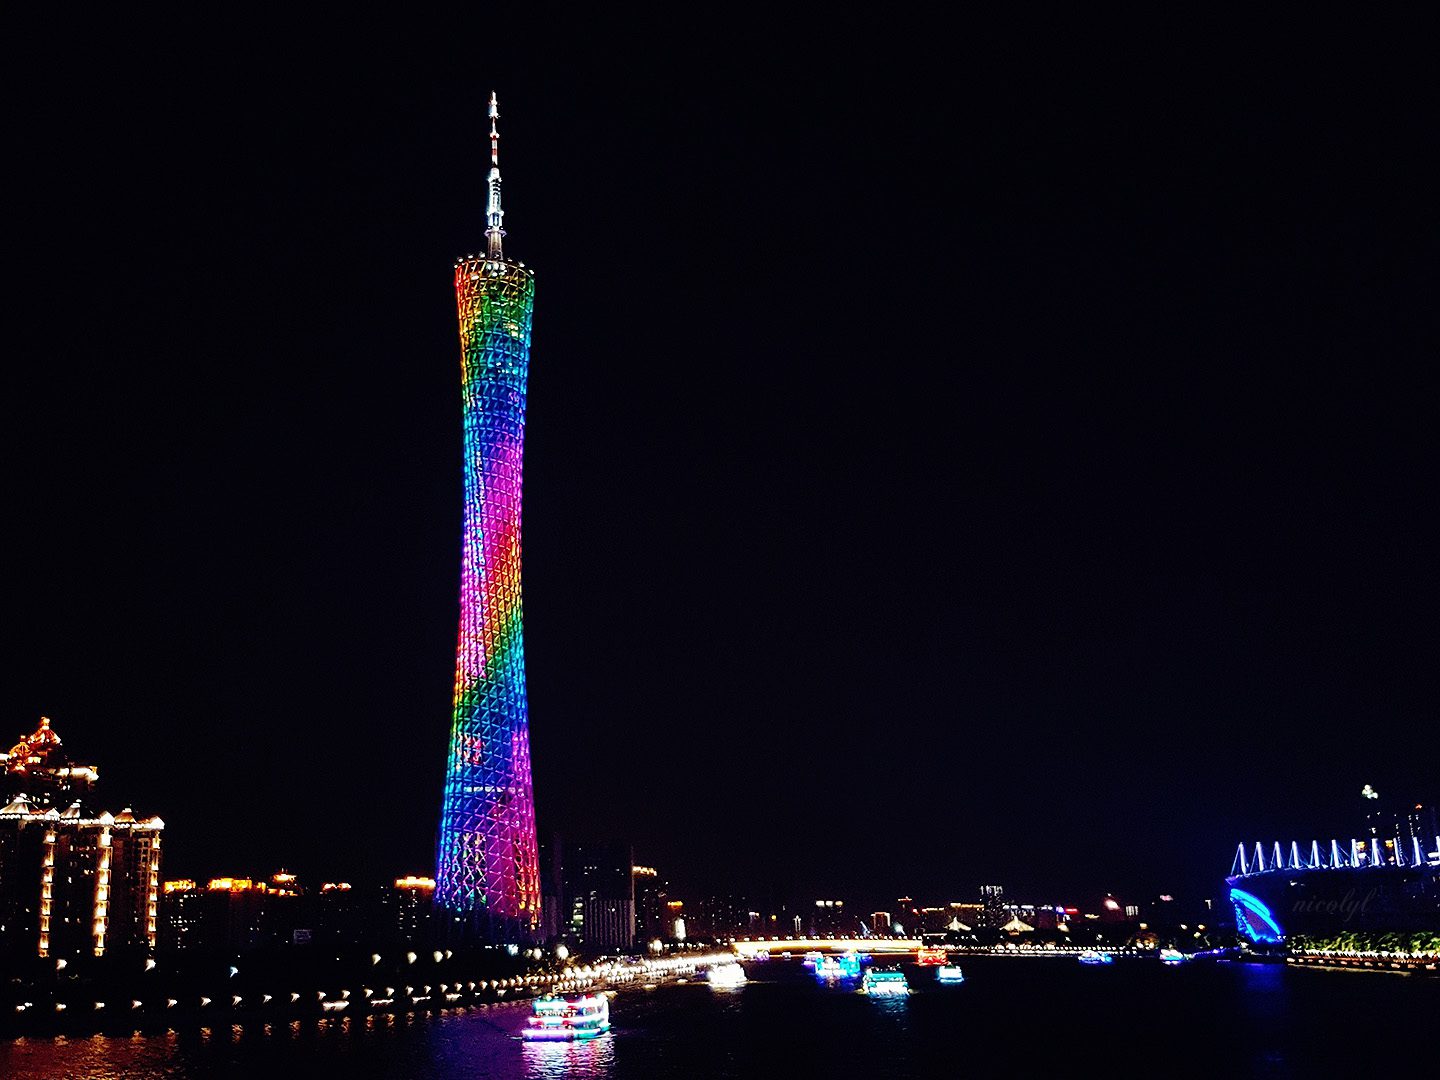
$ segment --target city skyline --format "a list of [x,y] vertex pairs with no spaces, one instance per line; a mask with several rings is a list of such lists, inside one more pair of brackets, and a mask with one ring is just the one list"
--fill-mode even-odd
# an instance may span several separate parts
[[[1256,109],[1244,72],[1169,86],[1162,100],[1119,94],[1075,62],[1076,95],[994,66],[872,80],[817,59],[763,84],[639,63],[617,74],[562,50],[538,79],[517,59],[451,57],[428,82],[404,67],[361,85],[338,56],[244,85],[193,60],[113,86],[102,61],[55,92],[61,139],[22,114],[20,254],[33,271],[15,303],[22,384],[7,430],[18,581],[4,621],[12,670],[5,722],[18,733],[47,714],[125,790],[165,813],[167,866],[198,873],[212,860],[393,876],[424,869],[433,850],[454,648],[454,551],[461,477],[447,261],[483,231],[484,96],[496,84],[511,113],[526,258],[546,270],[525,495],[527,627],[540,827],[622,838],[677,876],[711,872],[823,897],[861,875],[881,894],[937,895],[955,876],[1036,892],[1199,890],[1222,875],[1239,840],[1337,833],[1364,785],[1426,799],[1435,761],[1431,535],[1428,362],[1396,313],[1425,304],[1433,215],[1412,179],[1424,166],[1383,86],[1286,121]],[[259,836],[244,827],[255,806],[284,808],[288,828]],[[1296,69],[1271,95],[1323,93],[1319,72]],[[342,823],[379,805],[388,812],[356,837]],[[76,177],[99,175],[94,200],[73,199]]]

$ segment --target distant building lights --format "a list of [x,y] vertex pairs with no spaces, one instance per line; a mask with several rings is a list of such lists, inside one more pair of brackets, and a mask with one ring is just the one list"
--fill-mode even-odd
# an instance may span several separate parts
[[[242,892],[257,889],[257,886],[253,879],[226,877],[210,879],[207,885],[208,891],[217,892]],[[258,885],[258,891],[265,891],[265,885],[262,883]]]

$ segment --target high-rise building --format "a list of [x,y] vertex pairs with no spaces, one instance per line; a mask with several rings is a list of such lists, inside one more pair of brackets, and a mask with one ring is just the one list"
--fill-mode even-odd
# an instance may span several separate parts
[[211,879],[204,886],[191,879],[165,881],[164,889],[162,946],[165,952],[242,953],[267,944],[268,903],[271,899],[271,888],[265,881],[231,876]]
[[854,932],[853,921],[846,913],[843,900],[829,899],[816,899],[811,910],[807,930],[812,936],[827,937]]
[[648,945],[651,941],[664,938],[669,934],[665,923],[665,903],[668,898],[668,883],[660,877],[657,870],[652,867],[637,865],[632,868],[635,904],[636,940],[643,945]]
[[991,929],[1002,927],[1010,918],[1005,904],[1003,887],[999,885],[982,885],[979,890],[981,908],[977,925]]
[[164,882],[160,911],[159,949],[166,954],[178,952],[194,952],[200,949],[206,921],[206,895],[194,879],[175,879]]
[[908,896],[897,897],[892,930],[901,934],[909,932],[919,933],[919,912],[912,897]]
[[23,794],[29,803],[43,810],[51,807],[64,808],[72,805],[74,801],[89,802],[98,778],[98,769],[93,765],[79,764],[69,759],[63,748],[61,739],[52,728],[50,718],[42,716],[37,730],[22,739],[6,753],[0,753],[0,794],[6,803]]
[[350,882],[323,882],[315,896],[315,928],[319,940],[329,946],[355,946],[374,943],[380,929],[385,923],[366,901],[365,890],[354,888]]
[[433,878],[410,875],[395,880],[393,888],[384,895],[384,903],[391,912],[394,932],[401,943],[409,945],[425,944],[429,938],[433,908],[433,896],[436,884]]
[[139,818],[127,807],[116,815],[89,804],[98,772],[93,766],[75,764],[67,758],[49,720],[42,717],[39,728],[0,757],[0,778],[6,798],[0,813],[0,955],[55,957],[153,951],[157,941],[161,833],[165,824],[159,817]]
[[1364,838],[1359,845],[1360,855],[1368,865],[1380,864],[1396,866],[1415,865],[1428,861],[1430,852],[1440,849],[1440,824],[1435,805],[1383,797],[1367,783],[1361,793],[1365,813]]
[[560,886],[564,918],[561,934],[591,951],[618,952],[631,950],[636,939],[634,862],[632,846],[622,841],[560,844],[562,858]]
[[496,98],[490,95],[491,145],[485,255],[463,257],[454,267],[461,346],[464,447],[464,491],[460,620],[452,720],[438,847],[436,900],[449,928],[497,942],[533,939],[539,927],[541,899],[532,789],[523,651],[521,592],[521,507],[523,444],[534,288],[533,271],[504,257]]

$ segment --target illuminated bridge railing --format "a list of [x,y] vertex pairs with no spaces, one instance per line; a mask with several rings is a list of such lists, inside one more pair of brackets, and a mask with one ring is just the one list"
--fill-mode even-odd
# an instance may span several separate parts
[[1302,870],[1337,869],[1440,867],[1440,836],[1436,836],[1432,850],[1426,850],[1427,844],[1415,836],[1406,841],[1401,838],[1339,841],[1333,839],[1326,845],[1313,840],[1307,848],[1292,840],[1287,849],[1278,840],[1267,850],[1259,841],[1252,846],[1238,845],[1230,874],[1232,879],[1267,873]]

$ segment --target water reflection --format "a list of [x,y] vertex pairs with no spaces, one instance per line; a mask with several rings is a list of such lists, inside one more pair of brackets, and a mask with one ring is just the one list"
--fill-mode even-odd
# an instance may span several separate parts
[[578,1078],[586,1080],[611,1077],[615,1064],[614,1035],[606,1034],[585,1042],[541,1042],[523,1043],[522,1058],[526,1080],[548,1080],[552,1078]]
[[[203,1080],[212,1076],[299,1077],[343,1076],[348,1080],[656,1080],[660,1077],[702,1080],[818,1075],[817,1065],[836,1066],[834,1074],[901,1080],[951,1077],[999,1061],[1006,1075],[1074,1076],[1076,1047],[1098,1048],[1109,1076],[1344,1075],[1357,1078],[1374,1074],[1374,1040],[1350,1037],[1358,1018],[1384,1016],[1394,1030],[1425,1031],[1440,1011],[1440,980],[1371,974],[1294,971],[1283,965],[1217,965],[1177,970],[1139,964],[1104,971],[1099,982],[1071,964],[999,959],[976,967],[964,993],[940,993],[924,982],[910,998],[876,999],[817,985],[797,970],[780,968],[736,993],[715,994],[698,985],[621,996],[617,1030],[590,1043],[521,1043],[528,1007],[521,1002],[446,1013],[264,1021],[111,1035],[35,1034],[0,1042],[0,1077],[4,1080]],[[1433,1049],[1419,1039],[1398,1039],[1384,1046],[1385,1071],[1399,1075],[1434,1075]],[[1049,1038],[1034,1037],[1039,1016]]]

